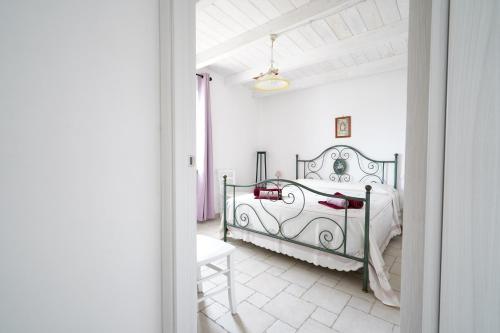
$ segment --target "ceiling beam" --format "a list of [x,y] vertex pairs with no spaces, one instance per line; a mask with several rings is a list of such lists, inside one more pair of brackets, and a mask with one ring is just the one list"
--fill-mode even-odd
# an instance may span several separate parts
[[211,5],[215,3],[217,1],[215,0],[197,0],[196,3],[196,9],[198,10],[202,10]]
[[[197,56],[197,69],[208,66],[224,58],[229,56],[234,52],[272,33],[279,33],[288,29],[299,26],[308,22],[321,15],[322,16],[331,12],[332,15],[345,9],[353,6],[366,0],[313,0],[308,4],[293,10],[253,29],[249,30],[210,49],[200,52]],[[204,3],[212,0],[200,0]]]
[[[328,60],[333,58],[337,59],[341,56],[356,52],[365,50],[372,47],[394,38],[407,36],[408,32],[408,20],[405,19],[383,27],[379,29],[371,31],[340,41],[318,48],[307,51],[298,56],[284,59],[276,64],[282,74],[288,71]],[[225,77],[225,84],[229,85],[240,84],[248,82],[254,77],[266,69],[270,64],[266,62],[252,65],[258,67]]]
[[289,89],[272,93],[268,93],[254,92],[254,97],[264,97],[273,96],[277,94],[282,94],[329,83],[336,81],[350,79],[379,74],[403,69],[407,67],[407,54],[405,53],[371,62],[331,71],[323,74],[315,75],[298,80],[294,80],[291,84]]

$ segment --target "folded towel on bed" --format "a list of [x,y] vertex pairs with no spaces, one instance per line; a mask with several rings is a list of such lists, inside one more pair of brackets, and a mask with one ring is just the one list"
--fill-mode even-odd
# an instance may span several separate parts
[[253,192],[254,194],[254,196],[259,196],[260,192],[263,191],[280,192],[281,192],[281,190],[277,188],[270,188],[262,187],[256,186],[258,187],[255,187]]
[[281,189],[276,188],[272,189],[260,188],[255,188],[254,191],[254,195],[255,199],[261,199],[280,200],[281,198]]
[[[359,200],[353,200],[355,199],[347,200],[342,198],[336,197],[332,198],[327,199],[329,200],[323,201],[319,201],[317,202],[321,204],[335,209],[345,209],[347,204],[347,208],[352,209],[361,209],[363,206],[363,201]],[[339,196],[343,196],[343,194],[339,192],[337,192],[333,195]]]
[[259,196],[260,190],[264,189],[266,188],[262,187],[256,186],[258,187],[255,187],[253,192],[255,197]]
[[328,203],[335,206],[343,208],[348,207],[348,203],[349,203],[346,199],[342,198],[339,198],[335,197],[333,198],[329,198],[325,201]]
[[267,188],[267,183],[259,183],[257,184],[256,185],[254,191],[256,190],[265,189]]
[[326,201],[318,201],[318,203],[334,209],[345,209],[345,207],[338,206],[334,204],[330,203],[329,203]]

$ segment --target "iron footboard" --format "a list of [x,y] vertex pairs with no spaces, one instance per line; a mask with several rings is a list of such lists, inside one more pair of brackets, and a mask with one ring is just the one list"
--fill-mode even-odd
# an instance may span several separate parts
[[[363,291],[368,292],[369,238],[370,201],[371,185],[365,185],[365,197],[354,197],[321,192],[291,180],[281,179],[270,179],[255,184],[245,185],[227,184],[227,176],[224,176],[223,209],[224,241],[227,241],[228,227],[244,230],[306,247],[357,261],[363,263]],[[343,209],[344,213],[342,217],[325,214],[319,216],[307,217],[308,213],[304,213],[305,201],[305,191],[327,198],[339,198],[347,200],[357,200],[363,202],[365,211],[364,218],[364,228],[363,251],[359,255],[347,252],[348,208]],[[243,188],[249,189],[257,187],[268,188],[279,189],[280,198],[264,199],[256,199],[250,204],[246,202],[236,202],[236,188]],[[294,205],[298,208],[296,213],[286,218],[282,216],[276,216],[269,207],[269,202],[279,201],[287,205]],[[322,230],[318,233],[316,242],[306,242],[300,239],[300,235],[314,223],[320,223]],[[294,221],[302,224],[297,232],[287,233],[285,227]],[[262,231],[251,227],[252,221],[261,225]],[[263,222],[264,217],[271,222],[271,226]],[[228,217],[232,216],[232,221],[228,224]],[[228,195],[232,196],[228,202]],[[336,231],[331,232],[333,227]]]

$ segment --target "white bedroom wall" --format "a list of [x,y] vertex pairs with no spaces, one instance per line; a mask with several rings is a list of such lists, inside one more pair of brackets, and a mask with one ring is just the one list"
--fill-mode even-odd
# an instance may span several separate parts
[[[244,87],[238,86],[228,86],[224,84],[224,78],[216,73],[212,72],[210,74],[213,79],[210,84],[212,105],[211,107],[212,115],[213,141],[214,172],[217,173],[217,169],[234,169],[236,174],[236,179],[238,184],[248,184],[255,182],[255,169],[256,153],[258,146],[258,121],[259,117],[258,100],[254,99],[250,90]],[[220,204],[219,185],[217,181],[214,185],[214,192],[216,196],[216,211],[220,212]]]
[[161,332],[160,210],[159,129],[159,53],[158,0],[50,1],[4,1],[0,2],[0,256],[0,332],[83,332]]
[[[277,169],[283,171],[285,178],[295,179],[295,153],[304,158],[313,158],[324,149],[334,144],[347,144],[358,148],[368,156],[377,159],[394,159],[394,153],[400,153],[399,183],[401,188],[405,187],[403,181],[406,118],[406,69],[352,80],[346,80],[311,88],[259,99],[260,105],[258,128],[259,148],[268,152],[268,168],[272,177]],[[335,139],[334,117],[350,115],[352,119],[352,138]]]

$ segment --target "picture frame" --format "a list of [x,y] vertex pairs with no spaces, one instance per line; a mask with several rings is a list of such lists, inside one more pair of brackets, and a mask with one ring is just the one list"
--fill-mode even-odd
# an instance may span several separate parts
[[344,116],[342,117],[336,117],[335,120],[335,138],[347,138],[351,137],[351,116]]

